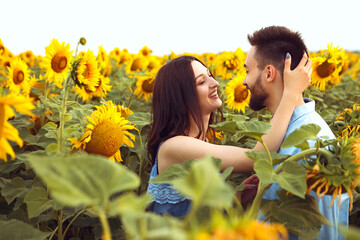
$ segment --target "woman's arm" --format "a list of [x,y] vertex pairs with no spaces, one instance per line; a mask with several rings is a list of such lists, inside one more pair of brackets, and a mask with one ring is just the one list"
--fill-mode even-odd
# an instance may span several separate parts
[[[234,172],[247,172],[253,170],[253,161],[245,155],[245,151],[251,151],[251,149],[242,148],[233,146],[211,144],[195,138],[186,136],[176,136],[164,142],[161,146],[158,153],[158,169],[160,173],[172,164],[181,163],[187,160],[202,158],[208,155],[221,159],[223,163],[223,170],[229,167],[234,167]],[[281,144],[285,135],[289,121],[290,121],[295,105],[301,94],[310,83],[311,67],[311,62],[304,53],[304,56],[296,69],[290,70],[291,59],[286,59],[284,70],[284,92],[280,103],[270,123],[273,125],[271,132],[263,136],[263,140],[268,147],[270,151],[277,151]],[[265,150],[259,142],[253,150]]]

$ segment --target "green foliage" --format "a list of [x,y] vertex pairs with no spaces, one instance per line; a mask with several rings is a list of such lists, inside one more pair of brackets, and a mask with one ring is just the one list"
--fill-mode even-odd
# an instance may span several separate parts
[[226,208],[230,207],[234,196],[234,192],[230,186],[224,182],[225,178],[228,176],[231,169],[226,171],[224,176],[218,175],[221,168],[221,161],[208,156],[199,160],[191,160],[187,161],[182,164],[175,164],[169,167],[155,178],[150,181],[154,183],[167,183],[172,184],[175,188],[177,190],[185,196],[192,200],[193,204],[197,207],[206,206],[217,208]]
[[254,169],[263,184],[267,184],[278,183],[280,187],[299,197],[304,198],[306,190],[306,180],[305,182],[306,173],[305,169],[297,163],[291,162],[284,162],[282,165],[282,170],[280,173],[276,173],[273,169],[273,167],[268,159],[264,158],[258,158],[254,164]]
[[27,207],[28,217],[31,218],[39,216],[42,213],[47,210],[52,209],[58,210],[62,208],[62,206],[60,206],[53,200],[48,198],[48,195],[46,189],[42,187],[33,187],[26,195],[24,199],[25,204],[26,203]]
[[46,238],[46,237],[50,235],[50,233],[48,233],[42,232],[34,228],[23,222],[17,220],[13,220],[7,221],[0,220],[0,233],[1,231],[0,238],[2,240],[10,240],[8,239],[15,240],[42,240]]
[[139,184],[139,179],[135,174],[127,170],[125,166],[110,162],[107,158],[84,154],[74,154],[66,158],[53,156],[53,158],[45,157],[28,156],[28,161],[38,176],[43,180],[50,192],[52,197],[58,202],[65,206],[74,207],[82,206],[87,207],[92,207],[98,209],[105,209],[110,199],[114,194],[129,190],[135,189]]
[[290,147],[297,147],[301,149],[302,151],[310,148],[308,143],[307,140],[314,140],[314,141],[318,140],[318,139],[317,135],[320,130],[319,126],[315,124],[306,124],[295,130],[285,139],[280,149],[284,149]]
[[212,160],[209,156],[205,158],[194,162],[193,162],[188,175],[172,180],[172,185],[180,192],[191,199],[195,207],[196,206],[207,206],[217,208],[227,208],[231,206],[233,198],[234,193],[229,185],[222,181],[218,169],[214,165]]
[[339,228],[340,232],[344,238],[344,239],[349,240],[355,240],[359,239],[360,233],[360,229],[356,227],[350,226],[339,225]]
[[4,197],[8,204],[12,203],[15,199],[20,197],[24,197],[27,192],[28,192],[28,188],[26,188],[24,181],[21,177],[15,177],[10,181],[4,184],[4,185],[1,190],[1,195]]
[[282,223],[289,231],[297,235],[302,239],[315,239],[318,235],[322,224],[330,225],[327,219],[319,212],[317,203],[316,199],[308,195],[304,198],[300,198],[288,195],[285,191],[281,190],[277,192],[281,201],[269,200],[263,200],[264,204],[261,209],[265,216],[270,221],[274,221]]
[[[193,207],[188,217],[177,219],[167,216],[159,216],[146,211],[152,198],[145,194],[151,167],[147,157],[145,145],[150,126],[150,104],[132,93],[136,87],[136,77],[127,75],[124,67],[115,66],[115,59],[111,59],[112,63],[111,81],[112,89],[105,98],[95,98],[85,105],[70,89],[71,84],[67,82],[67,92],[57,88],[51,84],[47,85],[48,92],[56,95],[51,96],[41,89],[32,88],[32,94],[38,96],[39,100],[33,113],[39,118],[30,123],[29,116],[17,113],[9,122],[19,130],[20,137],[24,140],[24,148],[14,147],[17,160],[5,163],[0,161],[0,239],[43,239],[47,237],[65,239],[75,237],[86,239],[100,238],[110,225],[114,238],[141,239],[190,239],[201,230],[208,231],[219,224],[217,215],[229,222],[235,222],[243,217],[241,207],[234,199],[234,192],[245,189],[241,182],[251,173],[232,173],[232,168],[228,168],[220,175],[221,160],[208,157],[198,160],[192,160],[171,166],[151,181],[155,183],[170,183],[180,192],[193,201]],[[305,239],[312,239],[317,236],[320,226],[329,222],[319,213],[316,199],[304,194],[306,187],[304,166],[297,163],[303,159],[311,168],[317,163],[321,171],[336,172],[328,181],[335,185],[343,184],[349,188],[351,181],[344,182],[342,177],[357,168],[352,162],[354,157],[349,150],[349,146],[341,142],[320,140],[317,136],[320,129],[315,125],[306,125],[292,133],[284,142],[281,148],[296,147],[301,148],[302,154],[295,156],[285,156],[273,152],[257,151],[246,152],[247,156],[254,160],[254,169],[260,180],[260,190],[256,199],[248,204],[248,208],[257,208],[253,211],[258,214],[257,201],[262,199],[263,190],[276,183],[283,189],[279,194],[280,199],[276,201],[264,200],[261,208],[268,220],[283,223],[287,229]],[[131,131],[136,137],[133,148],[121,146],[122,163],[113,163],[102,157],[71,152],[71,144],[67,139],[81,137],[88,122],[85,117],[91,114],[95,106],[103,103],[109,99],[117,104],[129,107],[134,113],[127,118],[140,131]],[[360,102],[360,83],[345,72],[339,84],[323,91],[309,87],[303,95],[316,100],[316,109],[329,125],[337,136],[350,124],[359,124],[359,117],[354,114],[350,117],[340,121],[335,118],[346,108],[352,108],[353,104]],[[216,143],[252,148],[263,135],[272,131],[269,121],[272,117],[268,110],[253,111],[247,107],[244,114],[239,114],[231,110],[224,104],[222,110],[224,119],[210,126],[223,133],[224,138]],[[359,225],[359,187],[353,190],[354,200],[354,209],[351,214],[350,223]],[[339,227],[348,239],[357,239],[358,229],[345,229]],[[223,100],[226,96],[222,93],[228,80],[220,79],[219,94]],[[315,141],[319,151],[310,148],[308,141]],[[83,232],[88,230],[87,235],[72,236],[70,232]],[[36,68],[37,77],[41,69]],[[100,223],[96,222],[96,217],[100,218]],[[114,218],[118,223],[114,224]]]

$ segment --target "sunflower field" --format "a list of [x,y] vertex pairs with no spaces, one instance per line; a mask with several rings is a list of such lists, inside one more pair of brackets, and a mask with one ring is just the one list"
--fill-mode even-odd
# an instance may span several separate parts
[[[179,55],[174,53],[162,56],[154,56],[151,49],[145,46],[136,54],[117,47],[108,53],[99,45],[97,53],[86,49],[86,39],[81,38],[75,47],[54,38],[44,49],[44,55],[37,56],[30,50],[15,56],[0,39],[0,239],[192,239],[197,240],[230,239],[287,239],[289,231],[305,239],[317,238],[321,224],[329,224],[318,210],[316,198],[309,195],[310,190],[316,192],[318,199],[328,194],[337,202],[343,192],[350,196],[350,209],[349,228],[339,226],[342,233],[349,239],[357,239],[360,225],[360,81],[360,53],[346,51],[329,43],[326,48],[310,53],[313,64],[312,84],[303,95],[316,101],[316,110],[328,124],[337,138],[330,140],[317,138],[319,127],[313,124],[305,125],[289,136],[283,143],[282,148],[294,146],[302,149],[298,155],[286,156],[267,151],[248,152],[248,156],[255,161],[254,170],[261,181],[255,199],[243,206],[237,192],[244,188],[242,181],[253,173],[233,173],[231,167],[219,174],[222,162],[210,156],[171,166],[152,181],[156,183],[170,183],[181,193],[192,200],[192,209],[185,218],[177,218],[157,215],[147,210],[152,198],[146,193],[151,167],[146,150],[146,140],[151,120],[151,103],[156,73],[165,63]],[[250,92],[241,84],[246,75],[243,65],[247,54],[239,48],[234,51],[226,51],[219,53],[185,53],[181,55],[193,55],[205,63],[219,82],[219,95],[225,104],[221,107],[223,120],[212,125],[207,134],[208,139],[215,143],[252,148],[271,127],[269,123],[272,116],[267,109],[255,112],[248,108]],[[278,183],[282,190],[278,193],[280,201],[262,201],[263,194],[272,183]],[[266,216],[266,222],[260,220],[258,214],[260,208]],[[316,141],[313,148],[309,147],[308,140]]]

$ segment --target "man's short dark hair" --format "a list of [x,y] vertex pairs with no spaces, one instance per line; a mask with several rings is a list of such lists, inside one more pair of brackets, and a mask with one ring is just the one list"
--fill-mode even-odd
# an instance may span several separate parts
[[255,58],[259,65],[258,67],[262,69],[269,64],[273,65],[281,72],[281,76],[283,76],[284,62],[287,53],[288,51],[291,55],[292,60],[291,65],[291,70],[293,70],[299,63],[302,58],[304,51],[307,53],[307,49],[303,40],[299,32],[294,32],[285,27],[279,26],[269,26],[256,31],[252,35],[248,35],[248,39],[251,45],[256,47]]

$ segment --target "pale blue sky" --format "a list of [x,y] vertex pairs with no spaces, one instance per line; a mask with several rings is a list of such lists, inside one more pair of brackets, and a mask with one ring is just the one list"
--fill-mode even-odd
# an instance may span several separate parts
[[247,34],[266,26],[273,25],[282,25],[301,33],[310,51],[324,49],[332,41],[334,45],[349,50],[360,50],[360,36],[358,12],[360,8],[360,1],[354,0],[304,0],[300,1],[280,0],[249,0],[245,1],[237,0],[184,0],[180,1],[162,0],[136,0],[126,1],[104,0],[100,1],[82,0],[63,0],[59,1],[47,0],[13,0],[1,2],[0,27],[0,37],[5,45],[15,54],[31,49],[36,54],[44,55],[45,47],[49,45],[52,38],[56,38],[61,42],[69,43],[74,51],[79,38],[83,35],[87,40],[87,44],[82,50],[90,49],[96,51],[101,44],[107,52],[116,47],[127,48],[131,53],[136,53],[145,45],[152,49],[154,55],[169,54],[172,50],[176,53],[190,52],[194,53],[232,51],[239,47],[245,51],[249,50],[250,46],[247,41]]

